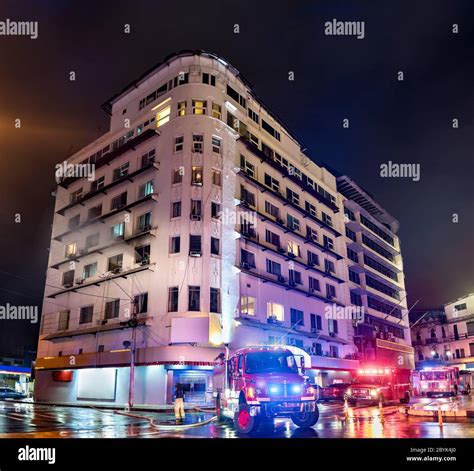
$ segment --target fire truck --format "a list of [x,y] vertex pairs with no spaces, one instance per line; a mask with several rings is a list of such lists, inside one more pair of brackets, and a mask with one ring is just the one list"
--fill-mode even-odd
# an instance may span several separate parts
[[238,432],[245,434],[255,431],[260,425],[272,423],[275,417],[289,417],[298,426],[302,428],[309,428],[317,423],[319,416],[319,412],[316,401],[316,391],[304,378],[304,359],[300,359],[302,374],[300,374],[295,356],[289,349],[282,347],[252,347],[239,350],[229,358],[224,354],[219,355],[214,372],[214,393],[216,401],[216,414],[219,419],[228,418],[232,419],[235,427]]
[[419,376],[420,390],[421,394],[430,397],[440,395],[445,396],[455,396],[458,394],[460,386],[460,373],[458,367],[448,367],[437,366],[425,368],[419,372]]
[[398,401],[403,404],[408,404],[412,395],[411,386],[411,370],[402,368],[386,368],[374,367],[370,368],[359,369],[355,379],[346,392],[346,399],[351,406],[355,406],[358,402],[379,403],[383,404],[387,401]]

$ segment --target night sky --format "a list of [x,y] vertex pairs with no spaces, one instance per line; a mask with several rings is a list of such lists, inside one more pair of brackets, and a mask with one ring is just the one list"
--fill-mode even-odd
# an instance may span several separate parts
[[[400,233],[410,307],[419,298],[418,308],[433,308],[474,290],[474,197],[474,2],[440,0],[272,2],[238,1],[106,1],[1,0],[0,20],[39,21],[39,37],[35,41],[25,37],[0,36],[0,304],[41,305],[53,214],[54,165],[107,131],[108,118],[99,105],[169,54],[185,49],[205,49],[224,57],[254,85],[256,93],[298,136],[312,158],[351,176],[401,223]],[[25,321],[0,321],[0,355],[13,354],[18,347],[36,348],[37,327]],[[421,164],[421,181],[380,177],[380,163],[390,162]],[[335,18],[341,21],[365,21],[365,38],[324,35],[324,23]],[[14,129],[14,119],[21,118],[22,129]],[[342,120],[348,117],[351,128],[343,129]],[[452,23],[459,24],[459,34],[452,34]],[[124,34],[124,24],[131,24],[131,34]],[[69,71],[76,72],[76,82],[69,81]],[[459,129],[452,129],[452,119],[459,119]],[[404,71],[404,81],[397,81],[397,72]],[[288,81],[289,70],[295,73],[295,81]],[[459,215],[459,223],[452,223],[453,212]],[[234,34],[234,25],[239,24],[240,34]],[[13,220],[18,212],[22,223]]]

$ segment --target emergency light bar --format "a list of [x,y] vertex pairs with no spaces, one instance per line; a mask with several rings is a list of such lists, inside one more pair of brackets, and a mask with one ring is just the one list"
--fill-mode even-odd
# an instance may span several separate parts
[[390,372],[391,370],[387,368],[383,369],[362,369],[358,370],[358,373],[361,375],[381,375],[385,374],[386,375],[390,374]]

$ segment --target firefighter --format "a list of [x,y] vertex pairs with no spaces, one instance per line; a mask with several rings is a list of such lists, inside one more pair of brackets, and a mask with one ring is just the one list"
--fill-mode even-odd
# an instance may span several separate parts
[[182,385],[178,382],[175,387],[175,402],[174,406],[175,414],[176,421],[179,422],[183,421],[185,417],[184,404],[184,395],[185,397],[184,391]]

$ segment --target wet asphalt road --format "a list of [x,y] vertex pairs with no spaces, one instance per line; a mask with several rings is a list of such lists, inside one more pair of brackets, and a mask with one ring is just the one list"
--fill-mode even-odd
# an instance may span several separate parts
[[[212,423],[182,430],[170,429],[163,430],[152,426],[146,418],[153,418],[156,423],[175,426],[173,414],[148,412],[132,412],[137,418],[120,415],[110,410],[81,407],[55,407],[42,405],[11,403],[6,401],[0,403],[0,438],[167,438],[239,438],[230,421]],[[398,412],[399,405],[388,405],[384,407],[384,421],[381,421],[379,409],[375,406],[360,406],[349,409],[348,417],[345,421],[343,405],[338,403],[320,404],[320,419],[313,428],[305,430],[299,429],[290,420],[277,419],[273,429],[264,429],[244,438],[429,438],[474,438],[474,421],[469,419],[445,420],[443,429],[439,427],[437,421],[430,418],[408,417]],[[209,412],[193,412],[186,415],[185,424],[207,421],[214,415]]]

